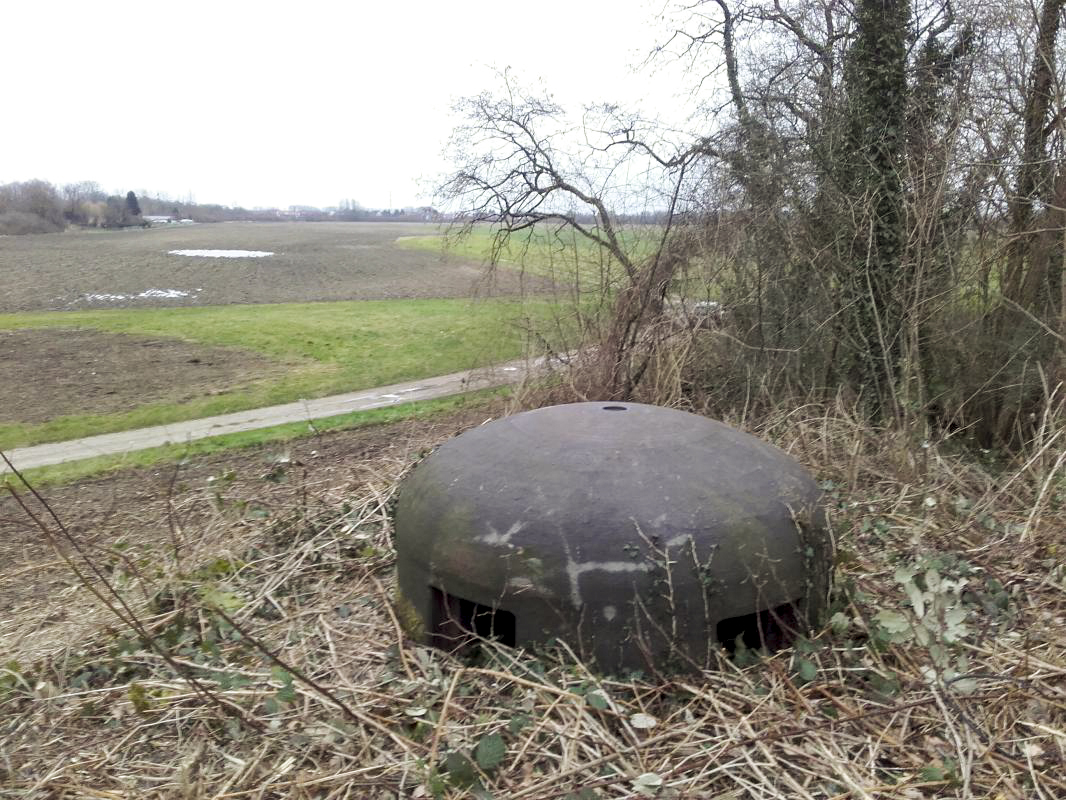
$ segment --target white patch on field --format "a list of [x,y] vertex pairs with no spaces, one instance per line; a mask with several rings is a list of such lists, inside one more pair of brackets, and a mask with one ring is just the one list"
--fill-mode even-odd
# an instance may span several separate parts
[[88,294],[83,297],[86,301],[95,302],[121,301],[131,299],[132,295],[110,294]]
[[168,250],[168,254],[193,257],[222,258],[260,258],[272,256],[275,252],[244,250],[197,249]]
[[178,298],[188,298],[192,292],[179,289],[146,289],[137,296],[140,298],[165,298],[168,300],[175,300]]
[[75,303],[80,301],[89,302],[121,302],[139,299],[180,299],[192,296],[202,290],[154,289],[149,289],[136,294],[102,293],[94,293],[86,294],[74,301]]

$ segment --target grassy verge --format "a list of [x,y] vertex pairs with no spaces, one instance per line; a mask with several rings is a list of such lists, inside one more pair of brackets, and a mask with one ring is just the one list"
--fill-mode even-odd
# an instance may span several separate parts
[[[621,265],[607,255],[594,243],[572,231],[535,228],[514,235],[497,251],[496,232],[491,226],[482,226],[460,236],[449,236],[443,229],[439,235],[401,237],[396,243],[396,247],[446,253],[466,260],[488,262],[495,255],[500,266],[566,282],[578,282],[591,290],[614,283],[624,277]],[[656,248],[661,229],[651,226],[635,226],[618,232],[622,245],[633,259],[638,260]]]
[[[411,419],[418,419],[453,411],[483,402],[494,395],[504,396],[511,390],[507,387],[502,387],[342,415],[202,439],[184,444],[155,447],[120,455],[103,456],[62,464],[25,470],[22,474],[35,487],[64,484],[115,470],[141,467],[205,456],[224,451],[252,447],[269,443],[280,443],[330,431],[351,430]],[[21,484],[13,475],[0,475],[0,486]]]
[[[558,283],[575,285],[582,294],[609,295],[627,280],[621,265],[601,252],[597,245],[571,231],[559,232],[535,229],[516,234],[496,253],[495,231],[487,225],[460,236],[450,235],[443,228],[439,234],[401,237],[396,243],[396,247],[436,252],[465,260],[487,263],[495,256],[498,266],[552,279]],[[705,254],[694,259],[686,272],[675,275],[669,292],[691,298],[717,300],[721,294],[718,276],[726,267],[726,260],[718,255]],[[619,231],[621,242],[631,258],[637,263],[653,254],[660,243],[661,228],[654,226],[635,226]]]
[[41,424],[0,424],[0,447],[10,448],[174,422],[412,380],[497,363],[523,354],[529,328],[547,324],[554,310],[546,301],[407,300],[79,312],[0,314],[0,329],[53,328],[88,328],[106,332],[177,338],[207,345],[247,348],[276,360],[287,367],[284,377],[257,381],[244,388],[186,402],[153,403],[123,413],[62,416]]

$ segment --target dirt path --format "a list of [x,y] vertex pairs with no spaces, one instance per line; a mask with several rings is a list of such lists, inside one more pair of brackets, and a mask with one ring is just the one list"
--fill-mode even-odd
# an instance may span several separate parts
[[[271,427],[292,422],[308,421],[421,400],[426,400],[479,389],[518,383],[538,363],[513,362],[486,369],[462,372],[345,394],[158,426],[9,450],[6,455],[18,470],[53,465],[98,456],[120,454],[170,444],[178,444],[209,437]],[[8,471],[6,465],[0,464],[0,475]]]

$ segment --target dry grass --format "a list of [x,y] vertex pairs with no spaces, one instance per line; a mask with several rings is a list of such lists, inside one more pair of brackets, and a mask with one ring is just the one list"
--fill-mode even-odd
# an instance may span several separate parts
[[[47,608],[5,640],[12,663],[0,675],[0,794],[13,797],[368,798],[492,796],[498,798],[889,798],[1066,798],[1066,577],[1062,565],[1061,459],[1042,457],[995,474],[935,443],[926,448],[888,431],[871,431],[845,409],[807,407],[754,420],[734,420],[785,448],[826,482],[839,554],[837,616],[821,635],[766,658],[749,653],[712,671],[659,685],[637,676],[606,679],[593,674],[564,648],[544,653],[513,652],[486,642],[478,659],[462,661],[404,640],[390,606],[393,556],[388,509],[395,485],[417,454],[440,438],[411,443],[408,454],[365,462],[346,478],[294,473],[256,500],[274,509],[270,522],[253,522],[233,509],[252,498],[226,497],[211,525],[160,532],[159,545],[91,556],[117,594],[108,595],[99,577],[87,581],[112,604],[124,599],[153,643],[139,639],[81,588],[55,601],[79,612],[60,629],[49,628]],[[929,590],[929,571],[967,583],[919,619],[899,579],[899,568],[917,564]],[[55,526],[42,518],[62,553],[86,568]],[[908,624],[890,631],[892,611]]]

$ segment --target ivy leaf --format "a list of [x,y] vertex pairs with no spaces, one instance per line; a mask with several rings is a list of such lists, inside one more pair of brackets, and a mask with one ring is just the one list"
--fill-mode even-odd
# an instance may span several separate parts
[[501,736],[497,733],[493,733],[482,738],[476,747],[474,755],[478,766],[487,772],[493,771],[504,759],[506,755],[506,746]]

